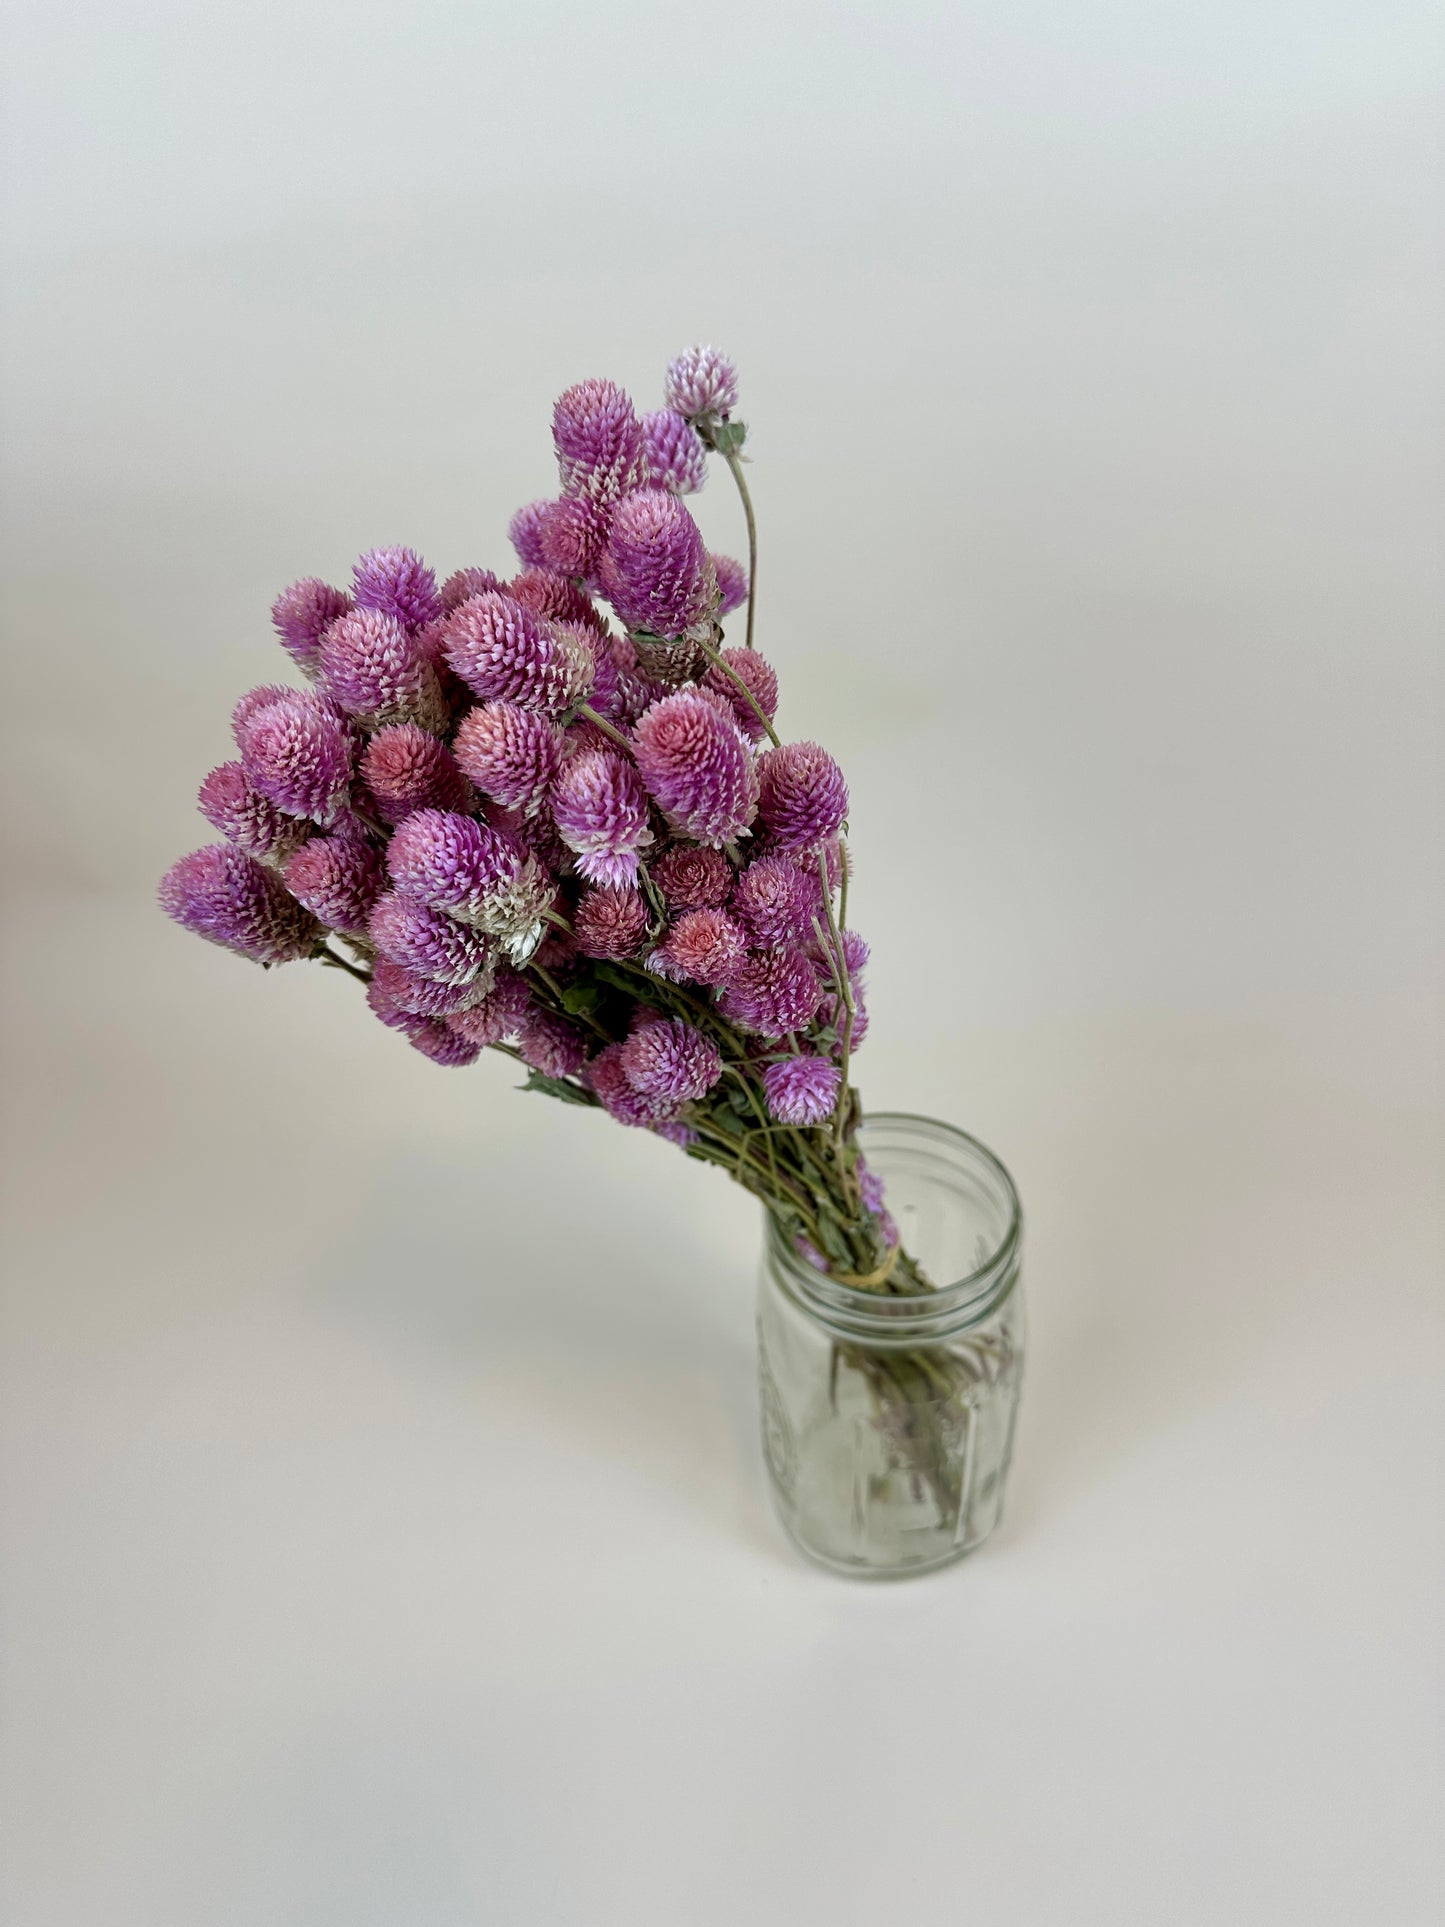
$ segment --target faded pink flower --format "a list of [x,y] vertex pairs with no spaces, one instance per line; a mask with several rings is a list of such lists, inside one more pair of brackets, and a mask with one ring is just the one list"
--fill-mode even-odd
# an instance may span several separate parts
[[592,658],[573,637],[561,634],[553,624],[507,594],[488,591],[465,602],[449,619],[445,653],[450,666],[468,687],[484,700],[514,702],[523,707],[558,714],[582,699],[591,685]]
[[[732,672],[710,664],[703,685],[721,695],[729,704],[739,726],[752,743],[762,742],[767,733],[767,725],[775,720],[778,702],[778,680],[775,672],[760,654],[744,647],[722,649],[719,656]],[[747,694],[737,686],[740,681],[746,687]]]
[[743,1029],[777,1038],[805,1028],[816,1014],[824,994],[812,964],[802,950],[791,944],[751,953],[722,991],[719,1007],[723,1015]]
[[795,741],[766,751],[757,764],[760,787],[758,812],[772,845],[781,850],[811,849],[837,834],[848,812],[848,792],[842,773],[834,759],[816,743]]
[[214,943],[266,965],[284,962],[310,955],[323,934],[319,922],[290,895],[273,871],[230,843],[208,845],[179,859],[160,882],[159,899],[162,908],[175,922]]
[[746,953],[746,939],[742,928],[724,909],[704,908],[682,912],[668,932],[665,940],[647,959],[647,968],[673,981],[693,981],[713,988],[726,984],[741,966]]
[[666,488],[679,495],[701,491],[707,480],[707,451],[701,439],[682,414],[671,408],[644,415],[641,419],[647,480],[652,486]]
[[230,761],[211,771],[201,785],[197,801],[202,815],[231,842],[254,857],[281,861],[313,833],[313,823],[282,812],[253,786],[240,762]]
[[566,1019],[533,1005],[525,1015],[519,1026],[519,1047],[524,1061],[533,1069],[549,1077],[559,1078],[579,1072],[585,1060],[585,1046],[580,1031]]
[[442,615],[449,615],[475,594],[504,591],[507,585],[491,570],[475,566],[462,568],[452,573],[441,586],[439,597]]
[[470,784],[459,768],[451,751],[435,736],[411,723],[386,726],[372,737],[362,758],[361,773],[382,817],[393,825],[417,808],[467,810],[476,800]]
[[381,954],[417,974],[447,984],[465,984],[474,981],[489,964],[490,946],[486,936],[440,911],[395,891],[383,894],[374,905],[368,921],[369,937]]
[[355,602],[359,608],[372,610],[391,617],[413,632],[444,613],[433,572],[408,546],[373,549],[359,558],[353,569]]
[[592,379],[576,384],[559,397],[553,410],[553,435],[564,491],[569,495],[586,495],[604,504],[616,500],[640,482],[643,472],[642,429],[629,396],[612,381]]
[[321,640],[319,661],[326,688],[345,711],[373,728],[407,721],[439,733],[450,720],[435,670],[420,640],[388,612],[361,607],[332,623]]
[[735,884],[737,873],[726,857],[716,848],[677,844],[669,847],[650,864],[650,872],[671,911],[721,907],[726,904]]
[[353,771],[354,744],[345,727],[319,705],[289,693],[286,698],[248,711],[238,732],[244,770],[254,788],[289,815],[307,818],[325,827],[335,820],[348,801]]
[[679,1019],[643,1022],[624,1043],[619,1061],[628,1081],[647,1101],[662,1104],[671,1112],[684,1103],[702,1097],[722,1076],[722,1061],[716,1046],[696,1028]]
[[841,1078],[838,1068],[827,1059],[811,1054],[790,1057],[768,1066],[762,1077],[768,1111],[773,1118],[784,1124],[804,1126],[820,1124],[834,1113]]
[[752,821],[757,809],[758,781],[751,753],[735,722],[698,689],[690,686],[651,705],[634,728],[635,757],[644,782],[677,833],[702,843],[721,845],[737,840]]
[[689,419],[713,414],[726,420],[738,401],[738,381],[735,367],[722,351],[710,345],[698,345],[683,351],[668,366],[665,388],[667,405]]
[[625,496],[613,513],[601,575],[603,590],[625,625],[667,638],[681,637],[689,627],[708,615],[717,593],[712,565],[696,523],[680,500],[668,490],[649,488]]
[[462,719],[452,746],[458,765],[482,792],[506,808],[530,811],[538,806],[557,774],[562,760],[562,733],[548,715],[504,702],[489,702],[473,709]]
[[380,856],[362,835],[350,834],[314,837],[291,856],[283,871],[287,888],[301,903],[331,929],[354,935],[365,935],[369,913],[381,891],[384,879]]
[[307,577],[291,585],[276,598],[271,610],[273,625],[283,646],[298,665],[308,673],[314,673],[318,665],[321,638],[328,625],[353,608],[352,597],[315,577]]
[[578,855],[578,872],[591,883],[625,886],[637,881],[639,848],[649,842],[647,797],[636,768],[611,748],[587,749],[566,762],[552,785],[551,797],[553,816],[565,844]]
[[636,889],[604,887],[587,890],[579,899],[572,920],[577,945],[582,954],[595,959],[622,960],[635,954],[647,933],[649,918],[643,898]]
[[744,926],[753,945],[764,947],[810,937],[821,894],[817,880],[811,880],[785,856],[759,855],[739,877],[733,893],[731,907]]
[[482,999],[449,1015],[445,1021],[456,1033],[481,1047],[487,1047],[518,1035],[522,1024],[532,1007],[530,990],[524,978],[506,969],[499,971],[494,988]]

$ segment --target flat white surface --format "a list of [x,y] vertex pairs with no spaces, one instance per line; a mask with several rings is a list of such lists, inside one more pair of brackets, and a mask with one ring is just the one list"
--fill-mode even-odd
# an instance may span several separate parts
[[[1439,51],[1413,8],[653,10],[48,6],[13,11],[7,382],[8,1190],[3,1415],[3,1902],[5,1927],[505,1927],[970,1920],[1010,1927],[1435,1927],[1442,1891],[1439,962],[1442,922],[1432,107]],[[875,945],[865,1098],[959,1121],[998,1148],[1025,1195],[1033,1341],[1007,1522],[986,1550],[943,1575],[890,1588],[852,1585],[799,1565],[771,1518],[754,1434],[751,1204],[670,1150],[510,1089],[507,1065],[443,1074],[366,1018],[347,982],[299,968],[264,975],[173,932],[150,906],[154,877],[205,832],[189,805],[238,691],[279,671],[264,612],[279,585],[384,540],[412,540],[441,567],[501,561],[507,513],[548,484],[547,407],[568,380],[608,371],[652,405],[666,355],[701,335],[741,360],[764,550],[759,643],[783,674],[785,727],[834,746],[853,782],[858,923]],[[738,552],[737,508],[716,479],[699,505],[712,541]]]

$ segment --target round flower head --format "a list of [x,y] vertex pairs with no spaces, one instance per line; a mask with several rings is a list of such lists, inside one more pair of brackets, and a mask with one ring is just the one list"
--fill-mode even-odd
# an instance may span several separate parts
[[608,637],[604,647],[611,658],[616,679],[617,695],[615,720],[628,723],[634,722],[652,702],[671,691],[654,681],[641,665],[635,642],[629,636],[612,634]]
[[669,910],[674,912],[706,908],[718,908],[727,903],[735,884],[736,873],[726,857],[716,848],[680,844],[669,847],[650,864],[650,874],[660,889]]
[[806,1027],[819,1009],[824,993],[810,960],[797,946],[785,945],[750,954],[722,991],[719,1007],[723,1015],[742,1028],[768,1037],[781,1037]]
[[539,499],[518,510],[509,523],[508,535],[519,558],[526,568],[544,567],[540,543],[541,513],[549,504]]
[[551,623],[508,595],[488,591],[465,602],[449,620],[445,651],[450,666],[475,694],[486,700],[515,702],[524,707],[559,714],[587,695],[593,662],[572,636],[561,635]]
[[587,1063],[585,1069],[586,1081],[610,1116],[626,1126],[653,1127],[668,1120],[667,1102],[647,1098],[629,1081],[623,1063],[626,1044],[616,1043],[606,1047]]
[[848,791],[843,775],[834,759],[816,743],[794,742],[766,751],[759,761],[759,814],[773,845],[780,850],[810,849],[836,835],[848,812]]
[[746,952],[746,939],[741,926],[724,910],[703,908],[683,912],[669,930],[665,941],[648,957],[647,968],[672,981],[693,981],[713,988],[726,984],[741,966]]
[[629,396],[616,384],[606,380],[587,380],[567,389],[553,407],[553,434],[564,491],[571,496],[585,494],[600,502],[612,502],[638,483],[642,474],[642,430]]
[[716,578],[697,524],[681,501],[667,489],[647,488],[623,498],[613,514],[602,573],[603,588],[627,627],[644,628],[663,638],[680,637],[691,626],[709,614],[716,595]]
[[[834,1030],[837,1050],[841,1051],[843,1037],[848,1025],[848,1012],[835,992],[828,992],[823,997],[818,1014],[821,1022]],[[861,989],[854,983],[852,990],[854,1009],[848,1037],[850,1053],[856,1053],[867,1037],[869,1026],[868,1012]]]
[[788,1058],[767,1067],[762,1077],[768,1112],[776,1121],[791,1125],[817,1125],[830,1117],[835,1108],[841,1075],[837,1067],[823,1057],[807,1054]]
[[372,967],[372,986],[396,1008],[408,1014],[430,1017],[447,1017],[479,1003],[488,995],[489,974],[465,984],[444,984],[425,978],[385,957],[378,957]]
[[592,686],[588,701],[590,707],[609,720],[621,720],[624,708],[619,672],[607,638],[586,623],[559,622],[558,628],[575,636],[590,655],[592,666]]
[[181,858],[166,874],[159,887],[160,907],[177,923],[208,940],[264,964],[280,963],[309,955],[323,934],[319,922],[290,895],[275,874],[242,850],[224,843],[209,845]]
[[629,1082],[644,1098],[666,1104],[670,1110],[706,1094],[722,1075],[722,1061],[716,1046],[694,1027],[678,1019],[644,1022],[624,1043],[619,1063]]
[[360,557],[353,569],[355,601],[359,607],[390,616],[410,630],[417,630],[444,613],[433,571],[408,547],[392,547],[373,550]]
[[499,894],[517,881],[524,858],[517,846],[484,822],[467,815],[424,808],[412,813],[397,827],[387,850],[387,864],[394,887],[402,894],[466,921],[485,927],[487,907]]
[[749,598],[749,576],[745,566],[731,557],[714,553],[712,558],[720,598],[716,614],[720,618],[730,614]]
[[486,592],[503,590],[506,585],[492,570],[473,566],[455,570],[441,586],[439,593],[440,608],[444,616],[452,613],[472,596]]
[[393,825],[414,810],[424,808],[466,810],[474,800],[471,787],[448,748],[436,737],[412,723],[388,725],[371,738],[361,761],[361,774],[383,820]]
[[867,1166],[865,1159],[860,1152],[856,1168],[862,1202],[866,1208],[878,1218],[881,1231],[888,1244],[893,1245],[899,1241],[899,1227],[886,1205],[883,1180]]
[[504,589],[507,594],[540,616],[557,623],[585,623],[601,634],[606,634],[606,624],[585,592],[565,576],[545,567],[523,569]]
[[590,577],[606,539],[608,515],[604,507],[590,497],[563,497],[547,506],[539,520],[539,544],[547,568],[566,577]]
[[707,451],[701,439],[682,414],[671,408],[644,415],[642,419],[644,457],[650,485],[665,488],[682,495],[701,491],[707,479]]
[[259,792],[251,782],[240,762],[230,761],[211,771],[202,783],[198,797],[200,811],[210,823],[240,849],[255,857],[282,860],[313,832],[311,823],[285,814]]
[[321,638],[328,625],[353,608],[352,597],[312,576],[297,582],[281,592],[271,608],[273,625],[283,646],[297,664],[309,673],[314,673],[318,666]]
[[[851,980],[856,984],[860,980],[869,958],[869,947],[859,933],[849,927],[840,932],[844,965]],[[820,944],[815,934],[808,946],[809,953],[825,967],[831,983],[833,963],[831,934],[826,949]]]
[[483,792],[507,809],[532,811],[548,791],[562,761],[562,734],[549,716],[505,702],[488,702],[466,713],[454,738],[453,749],[458,766]]
[[400,1032],[416,1048],[433,1061],[448,1067],[463,1066],[475,1062],[481,1047],[451,1030],[447,1025],[432,1018],[405,1010],[393,1003],[375,974],[367,988],[367,1003],[378,1019],[389,1028]]
[[391,614],[362,607],[339,619],[327,631],[321,642],[320,663],[327,690],[347,713],[374,727],[407,721],[438,732],[446,726],[448,715],[435,670],[420,640]]
[[734,841],[745,831],[757,812],[758,780],[748,745],[734,722],[697,688],[686,688],[653,704],[638,721],[634,733],[635,757],[644,782],[677,833],[702,843],[720,845]]
[[286,864],[284,875],[287,887],[301,903],[331,929],[352,934],[365,934],[368,915],[381,891],[384,879],[380,857],[364,837],[356,835],[334,835],[314,838],[299,849]]
[[573,914],[573,929],[579,952],[594,959],[619,960],[633,956],[646,936],[649,918],[646,906],[639,892],[632,888],[601,887],[584,891]]
[[565,1019],[534,1005],[528,1010],[519,1027],[519,1046],[524,1062],[546,1076],[558,1078],[580,1071],[585,1060],[585,1048],[580,1031]]
[[481,1047],[486,1047],[516,1036],[533,1005],[526,980],[513,972],[503,970],[498,973],[496,984],[487,996],[447,1017],[448,1026],[459,1035]]
[[359,749],[364,737],[355,723],[326,692],[316,688],[297,688],[291,685],[274,684],[259,686],[247,692],[238,700],[231,713],[232,732],[238,748],[243,748],[246,727],[259,712],[280,702],[296,704],[339,725],[349,743]]
[[647,824],[647,798],[636,768],[613,749],[586,749],[564,765],[553,785],[551,795],[553,815],[563,841],[578,857],[577,870],[588,882],[621,886],[634,883],[638,873],[638,849],[651,839]]
[[820,897],[820,887],[784,856],[759,855],[740,876],[733,893],[732,906],[754,945],[767,946],[809,937]]
[[380,954],[423,977],[447,984],[466,984],[476,980],[490,961],[487,937],[443,913],[398,892],[390,892],[379,897],[368,919],[368,935]]
[[699,345],[684,351],[668,365],[665,392],[668,406],[688,418],[711,414],[726,419],[738,402],[737,372],[732,363],[715,346]]
[[252,785],[284,812],[328,826],[347,802],[353,773],[354,744],[344,726],[313,703],[288,698],[251,711],[239,732],[243,767]]
[[[778,683],[776,673],[761,655],[744,647],[722,649],[719,656],[733,673],[714,664],[709,667],[703,682],[727,700],[744,734],[754,743],[762,741],[767,733],[766,725],[774,722],[778,701]],[[738,685],[740,681],[746,687],[747,695]]]

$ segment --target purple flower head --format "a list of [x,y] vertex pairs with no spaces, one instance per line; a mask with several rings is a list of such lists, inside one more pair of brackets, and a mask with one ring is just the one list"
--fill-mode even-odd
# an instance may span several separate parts
[[820,887],[785,856],[761,855],[742,873],[733,892],[732,909],[746,928],[751,944],[764,947],[809,937],[820,896]]
[[652,1127],[656,1135],[677,1146],[685,1149],[698,1141],[699,1132],[678,1119],[657,1123]]
[[670,363],[667,372],[665,390],[667,405],[689,419],[710,414],[726,419],[738,402],[737,372],[732,363],[715,346],[699,345],[684,351]]
[[859,1153],[856,1169],[862,1201],[866,1209],[877,1217],[885,1240],[890,1246],[899,1242],[899,1227],[886,1205],[883,1180],[867,1166],[865,1158]]
[[275,874],[247,853],[227,843],[208,845],[179,859],[164,876],[158,889],[161,908],[177,923],[208,940],[263,964],[280,963],[309,955],[323,934],[318,921],[289,894]]
[[321,641],[320,662],[326,688],[345,711],[373,727],[407,721],[440,733],[449,719],[436,674],[421,642],[391,614],[360,607],[332,624]]
[[634,750],[642,779],[678,834],[712,846],[730,843],[742,835],[756,814],[759,782],[748,745],[733,721],[696,688],[685,688],[651,705],[634,728]]
[[639,848],[651,840],[647,824],[647,797],[636,768],[613,749],[587,749],[565,764],[553,784],[551,797],[554,819],[564,843],[578,855],[578,872],[591,883],[624,886],[637,881]]
[[372,737],[362,758],[361,773],[383,819],[393,825],[414,810],[424,808],[466,810],[474,800],[471,787],[448,748],[438,738],[412,723],[389,725]]
[[384,883],[380,857],[363,836],[342,834],[314,838],[299,849],[287,862],[284,873],[287,888],[302,904],[331,929],[355,935],[365,935],[367,919]]
[[554,779],[562,761],[562,734],[549,716],[504,702],[490,702],[472,709],[462,720],[452,745],[458,766],[485,794],[507,809],[534,810]]
[[237,701],[231,713],[232,734],[238,748],[243,745],[245,731],[251,719],[262,710],[280,702],[292,702],[316,707],[316,692],[282,684],[261,685],[248,691]]
[[[859,933],[849,927],[840,932],[844,964],[850,978],[857,983],[869,959],[869,947]],[[831,935],[826,953],[815,937],[808,946],[809,952],[827,967],[831,978]]]
[[[836,993],[827,991],[822,1000],[818,1013],[821,1022],[833,1028],[836,1036],[836,1047],[841,1054],[842,1040],[847,1022],[847,1011]],[[856,1052],[865,1040],[869,1030],[869,1019],[865,1001],[860,987],[856,983],[852,985],[854,1010],[849,1042],[850,1052]]]
[[543,618],[562,624],[585,623],[602,635],[606,635],[606,623],[585,592],[565,576],[545,567],[533,567],[521,571],[504,589],[513,599]]
[[391,617],[412,631],[444,614],[433,571],[408,547],[392,547],[373,550],[360,557],[353,568],[355,602],[359,606]]
[[602,571],[604,592],[627,627],[647,629],[663,638],[680,638],[689,627],[708,615],[717,591],[711,561],[695,521],[680,500],[667,489],[648,488],[629,495],[619,503],[613,515]]
[[253,786],[284,812],[328,826],[347,802],[353,773],[354,744],[345,726],[314,703],[290,697],[250,711],[238,733],[245,772]]
[[592,688],[588,699],[589,705],[609,720],[622,721],[625,707],[618,668],[607,638],[590,625],[582,622],[558,622],[558,629],[574,636],[588,651],[592,664]]
[[735,883],[736,871],[718,849],[681,844],[669,847],[650,864],[650,873],[662,892],[669,910],[674,912],[706,908],[719,908],[727,902]]
[[282,812],[254,787],[240,762],[230,761],[211,771],[201,785],[197,801],[202,815],[232,843],[254,857],[282,860],[312,833],[312,824]]
[[513,702],[530,709],[560,714],[585,696],[590,685],[592,658],[571,636],[563,635],[548,621],[508,595],[490,591],[467,601],[449,620],[445,652],[453,671],[483,700]]
[[573,914],[573,928],[578,948],[583,955],[596,959],[619,960],[633,956],[641,945],[648,929],[648,912],[640,893],[634,888],[601,887],[584,891]]
[[570,387],[556,402],[553,413],[553,435],[564,491],[569,495],[585,494],[600,502],[611,502],[639,483],[643,470],[642,430],[631,401],[622,389],[608,380],[587,380]]
[[526,980],[515,973],[504,969],[498,973],[495,986],[485,997],[447,1017],[448,1026],[461,1036],[481,1047],[486,1047],[517,1035],[532,1006],[531,996]]
[[546,568],[565,577],[591,577],[606,539],[609,517],[605,507],[587,496],[568,496],[546,505],[539,519],[539,544]]
[[731,557],[714,553],[712,559],[720,597],[716,615],[721,618],[731,613],[749,598],[749,576],[745,566]]
[[385,957],[378,957],[373,966],[372,985],[396,1008],[408,1014],[430,1017],[446,1017],[480,1003],[488,994],[489,977],[485,975],[464,985],[444,984],[422,977]]
[[624,1043],[619,1063],[629,1083],[647,1100],[666,1105],[669,1110],[705,1095],[722,1076],[722,1061],[716,1046],[694,1027],[678,1019],[644,1022]]
[[649,485],[668,489],[679,496],[702,490],[707,478],[707,450],[701,439],[682,414],[671,408],[644,415],[642,419],[644,455]]
[[609,1115],[626,1126],[653,1127],[668,1120],[668,1103],[645,1097],[628,1079],[623,1063],[626,1044],[616,1043],[606,1047],[587,1063],[585,1073],[587,1082]]
[[833,1114],[841,1079],[838,1068],[822,1056],[807,1054],[788,1058],[767,1067],[762,1076],[768,1111],[775,1120],[788,1125],[813,1125],[821,1123]]
[[527,568],[539,568],[544,566],[540,540],[542,512],[550,505],[540,499],[525,506],[516,512],[509,525],[508,535],[520,560]]
[[433,1061],[448,1068],[472,1064],[479,1055],[481,1046],[453,1031],[448,1025],[428,1016],[408,1011],[393,1002],[375,974],[367,990],[367,1003],[382,1024],[401,1033],[417,1049]]
[[474,566],[459,569],[446,579],[439,592],[440,608],[443,616],[452,614],[465,601],[478,594],[503,590],[506,585],[492,570]]
[[563,1017],[533,1005],[522,1019],[519,1030],[519,1043],[522,1058],[530,1067],[546,1076],[558,1078],[579,1072],[585,1060],[585,1046],[580,1031]]
[[704,908],[682,912],[670,929],[665,940],[647,959],[647,968],[672,981],[694,981],[713,988],[726,984],[741,966],[746,952],[746,940],[742,928],[725,910]]
[[451,917],[398,892],[388,892],[378,899],[369,917],[368,930],[372,942],[383,956],[419,975],[441,983],[459,985],[474,981],[489,962],[488,938]]
[[781,1037],[806,1027],[817,1012],[824,994],[809,958],[796,946],[784,945],[750,954],[723,990],[719,1006],[722,1014],[741,1028],[769,1037]]
[[[727,699],[743,733],[754,743],[761,742],[767,733],[762,717],[770,724],[775,719],[778,701],[778,680],[775,672],[762,656],[743,646],[720,651],[721,660],[730,667],[732,674],[714,664],[709,667],[703,684]],[[753,701],[738,686],[739,681],[744,684]]]
[[487,906],[496,896],[517,881],[524,855],[513,842],[473,816],[424,808],[411,814],[397,827],[387,850],[387,864],[394,887],[402,894],[468,922],[485,927]]
[[304,671],[314,672],[318,665],[321,638],[328,625],[353,608],[352,598],[343,591],[309,576],[283,590],[271,607],[273,625],[284,648]]
[[834,759],[814,742],[794,742],[765,752],[759,762],[759,814],[773,846],[783,851],[810,849],[836,835],[848,812],[848,791],[843,775]]

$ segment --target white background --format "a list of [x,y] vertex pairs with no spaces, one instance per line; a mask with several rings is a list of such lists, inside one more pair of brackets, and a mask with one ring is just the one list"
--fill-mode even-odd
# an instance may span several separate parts
[[[4,1919],[8,1927],[418,1927],[942,1921],[1429,1927],[1440,1919],[1439,1029],[1442,905],[1439,669],[1438,18],[1416,5],[844,4],[100,4],[23,0],[7,9],[6,397],[9,1193],[4,1385]],[[751,1205],[665,1147],[511,1091],[507,1065],[442,1073],[369,1021],[347,982],[299,967],[264,975],[166,926],[151,899],[161,869],[208,834],[190,806],[240,689],[281,673],[265,613],[278,587],[384,541],[411,541],[441,568],[504,562],[506,516],[549,485],[549,403],[567,382],[606,372],[654,407],[669,354],[716,339],[741,363],[762,541],[758,642],[783,675],[785,728],[833,746],[853,782],[858,921],[875,946],[865,1098],[956,1120],[998,1148],[1025,1194],[1034,1339],[1008,1522],[984,1553],[937,1578],[870,1590],[801,1567],[770,1518],[754,1429]],[[700,504],[711,540],[738,553],[741,519],[720,477]]]

